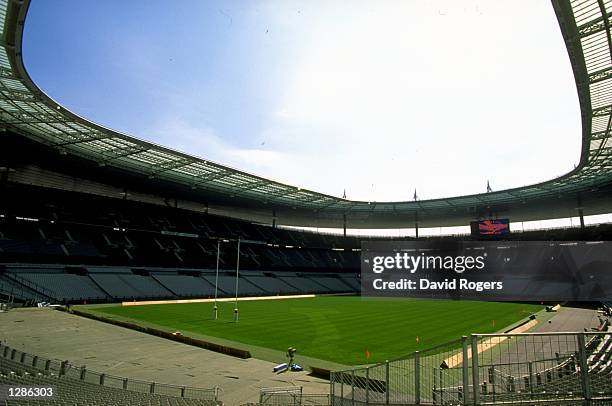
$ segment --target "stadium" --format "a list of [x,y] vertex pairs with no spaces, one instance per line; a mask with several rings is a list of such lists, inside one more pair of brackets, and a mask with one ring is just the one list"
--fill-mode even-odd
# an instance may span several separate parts
[[[337,197],[268,179],[108,129],[70,111],[40,89],[25,69],[22,51],[31,0],[0,0],[0,389],[0,405],[427,405],[492,404],[612,405],[612,294],[609,261],[612,224],[589,224],[589,217],[612,214],[612,0],[551,1],[571,65],[580,108],[581,132],[580,162],[568,173],[545,182],[485,193],[421,200],[397,201],[363,201]],[[508,224],[570,217],[580,220],[572,227],[515,231]],[[377,230],[411,228],[415,234],[407,237],[354,236],[349,229]],[[484,257],[501,268],[497,283],[470,272],[484,267]],[[427,228],[471,227],[469,235],[423,236]],[[391,277],[400,269],[428,278],[413,286],[409,277],[397,285]],[[477,293],[453,293],[455,279],[444,278],[440,270],[454,274],[459,288]],[[515,290],[506,296],[490,291],[504,287]],[[335,228],[339,233],[319,233],[310,228]],[[411,251],[423,255],[437,250],[429,263]],[[371,292],[370,287],[392,288],[395,292]],[[445,255],[458,247],[464,250],[462,256]],[[367,273],[370,262],[384,267]],[[406,291],[423,289],[407,298]]]

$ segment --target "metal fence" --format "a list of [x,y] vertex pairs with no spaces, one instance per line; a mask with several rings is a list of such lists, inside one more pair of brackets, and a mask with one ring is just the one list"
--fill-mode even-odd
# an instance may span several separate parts
[[86,366],[75,366],[66,361],[41,357],[29,354],[0,343],[0,357],[19,363],[27,370],[52,374],[61,378],[68,378],[102,386],[142,393],[162,395],[183,398],[204,400],[216,404],[221,404],[218,398],[219,392],[219,387],[207,388],[196,388],[184,386],[162,384],[154,382],[144,381],[115,376],[86,369]]
[[331,406],[329,394],[303,394],[303,387],[276,387],[272,388],[261,388],[258,406]]
[[579,404],[588,399],[594,404],[612,404],[612,332],[604,332],[495,334],[480,334],[454,341],[423,351],[417,351],[406,357],[363,368],[359,368],[331,373],[330,381],[330,398],[332,405],[455,405],[532,404],[536,403],[557,404]]

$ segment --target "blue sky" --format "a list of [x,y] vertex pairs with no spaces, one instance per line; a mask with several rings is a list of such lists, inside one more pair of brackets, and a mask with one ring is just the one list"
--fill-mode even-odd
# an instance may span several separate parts
[[560,176],[578,164],[580,145],[580,114],[571,67],[550,1],[418,1],[414,0],[210,1],[32,0],[25,28],[24,61],[33,80],[50,96],[74,112],[110,128],[259,175],[341,197],[345,188],[348,198],[378,201],[411,199],[416,188],[421,199],[484,192],[488,178],[494,190],[519,186]]

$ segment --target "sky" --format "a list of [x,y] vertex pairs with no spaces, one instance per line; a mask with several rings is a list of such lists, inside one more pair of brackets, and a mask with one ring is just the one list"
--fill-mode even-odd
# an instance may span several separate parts
[[370,201],[412,200],[416,188],[419,200],[485,192],[488,180],[494,191],[552,179],[571,171],[580,160],[581,126],[577,93],[567,52],[551,3],[543,0],[449,1],[385,0],[269,0],[265,1],[57,0],[33,0],[26,20],[23,51],[25,65],[35,83],[52,98],[74,112],[108,128],[254,174],[331,195]]

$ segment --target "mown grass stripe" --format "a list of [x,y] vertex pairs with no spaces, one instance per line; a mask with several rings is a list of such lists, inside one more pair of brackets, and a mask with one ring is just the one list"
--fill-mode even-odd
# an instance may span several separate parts
[[[506,326],[525,318],[530,314],[541,310],[542,306],[527,304],[491,302],[397,299],[380,299],[374,300],[357,297],[318,297],[305,299],[290,299],[279,301],[252,301],[239,303],[240,319],[239,323],[233,323],[233,303],[219,303],[219,321],[212,320],[212,303],[167,304],[126,307],[116,306],[95,308],[91,310],[167,327],[187,334],[191,332],[282,351],[291,346],[298,348],[298,354],[349,365],[378,362],[393,358],[473,333],[488,333],[501,330]],[[369,361],[365,357],[366,348],[370,353]],[[494,318],[495,328],[491,325]]]

